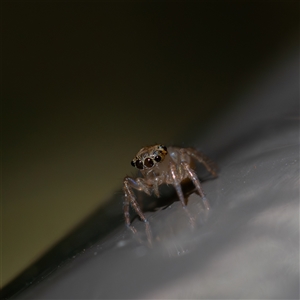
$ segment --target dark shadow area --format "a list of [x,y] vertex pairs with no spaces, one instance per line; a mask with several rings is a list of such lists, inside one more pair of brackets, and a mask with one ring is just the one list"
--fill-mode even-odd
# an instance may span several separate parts
[[79,224],[76,228],[55,245],[45,254],[33,264],[25,270],[14,280],[2,289],[1,294],[1,298],[9,298],[14,295],[19,293],[24,289],[26,289],[30,281],[32,284],[51,273],[64,261],[72,257],[83,250],[88,248],[96,242],[102,239],[119,226],[123,226],[124,224],[122,209],[122,193],[118,192],[115,196],[108,201],[85,220]]

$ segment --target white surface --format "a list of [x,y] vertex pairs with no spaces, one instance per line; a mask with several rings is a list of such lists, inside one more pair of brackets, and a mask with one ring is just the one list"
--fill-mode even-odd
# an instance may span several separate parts
[[[177,200],[166,209],[145,213],[151,224],[152,238],[152,248],[148,246],[145,225],[136,218],[133,223],[138,233],[134,235],[122,225],[105,239],[74,257],[68,260],[40,283],[18,295],[18,299],[168,299],[172,298],[181,299],[299,299],[299,135],[298,86],[299,72],[297,64],[285,64],[290,76],[283,76],[280,84],[270,78],[264,89],[254,91],[259,100],[236,111],[218,125],[223,134],[217,139],[213,139],[218,133],[218,129],[212,129],[207,148],[214,148],[221,169],[220,178],[203,182],[203,188],[213,208],[208,213],[203,210],[200,198],[194,194],[189,198],[188,209],[195,220],[193,225]],[[277,95],[278,99],[273,104],[273,109],[269,110],[273,95]],[[258,108],[264,110],[259,112],[259,118],[255,119]],[[279,68],[274,74],[279,74],[283,69]],[[236,122],[234,115],[238,116]]]

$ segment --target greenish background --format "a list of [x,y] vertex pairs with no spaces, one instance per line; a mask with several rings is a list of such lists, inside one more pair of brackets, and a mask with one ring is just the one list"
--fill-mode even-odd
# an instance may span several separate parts
[[240,94],[251,82],[295,36],[299,29],[299,19],[298,2],[200,2],[193,2],[31,2],[3,2],[2,7],[2,196],[1,231],[2,235],[1,254],[2,286],[7,283],[40,257],[52,246],[113,195],[120,194],[120,211],[122,207],[122,179],[127,174],[135,174],[129,162],[142,146],[156,143],[173,144],[189,146],[193,132],[201,129],[204,135],[210,132],[206,130],[208,122],[216,122],[223,112],[230,109]]

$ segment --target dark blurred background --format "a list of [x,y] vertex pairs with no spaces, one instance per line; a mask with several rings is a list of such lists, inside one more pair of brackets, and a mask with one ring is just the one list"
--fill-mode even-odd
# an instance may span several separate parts
[[237,104],[238,96],[277,59],[299,44],[299,1],[199,2],[61,2],[3,2],[2,7],[2,162],[2,274],[3,286],[10,281],[112,196],[118,194],[120,198],[120,214],[122,209],[122,180],[125,175],[135,173],[129,162],[142,146],[157,143],[184,145],[191,146],[193,132],[209,135],[209,124],[218,122],[218,118]]

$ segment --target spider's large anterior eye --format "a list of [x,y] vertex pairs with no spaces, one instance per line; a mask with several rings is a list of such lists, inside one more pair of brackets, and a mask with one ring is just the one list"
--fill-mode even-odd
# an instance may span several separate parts
[[143,165],[142,161],[138,160],[137,160],[135,164],[138,169],[143,169]]
[[135,165],[134,161],[131,161],[131,164],[134,168],[135,166]]
[[157,162],[161,161],[161,157],[157,155],[158,156],[155,156],[154,160]]
[[147,167],[150,168],[154,165],[154,163],[152,159],[150,158],[146,158],[144,162]]

